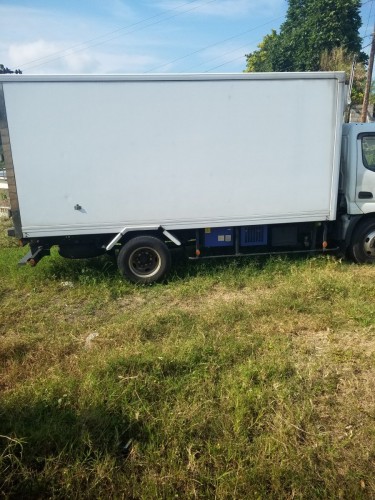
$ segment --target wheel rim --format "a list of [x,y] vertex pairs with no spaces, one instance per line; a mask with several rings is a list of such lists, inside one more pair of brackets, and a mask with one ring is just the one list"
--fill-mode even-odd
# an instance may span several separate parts
[[161,266],[161,258],[159,254],[155,249],[148,247],[141,247],[143,248],[138,248],[132,252],[129,258],[129,267],[131,271],[135,276],[140,277],[150,277],[155,275],[159,270]]
[[364,238],[364,252],[369,256],[375,258],[375,230],[371,232]]

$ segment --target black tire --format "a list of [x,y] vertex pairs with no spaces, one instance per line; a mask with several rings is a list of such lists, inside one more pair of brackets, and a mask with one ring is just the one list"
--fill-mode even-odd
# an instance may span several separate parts
[[349,249],[354,261],[358,263],[375,263],[375,219],[368,219],[359,224],[359,225],[355,230],[353,235],[352,242],[350,249]]
[[117,261],[118,267],[122,275],[134,283],[148,284],[163,281],[166,277],[170,269],[171,262],[171,258],[169,250],[165,243],[155,237],[149,236],[139,236],[132,239],[125,244],[121,249],[118,255]]

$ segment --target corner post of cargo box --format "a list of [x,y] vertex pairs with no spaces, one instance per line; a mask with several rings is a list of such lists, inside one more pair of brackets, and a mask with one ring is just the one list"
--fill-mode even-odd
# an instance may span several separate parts
[[11,146],[5,99],[4,90],[4,84],[0,82],[0,143],[3,149],[4,160],[7,179],[9,196],[11,208],[11,214],[14,226],[14,229],[8,231],[10,236],[14,236],[20,239],[23,237],[21,219],[19,205],[16,182],[13,159]]
[[334,125],[335,129],[334,136],[333,163],[334,162],[330,181],[331,183],[331,190],[329,215],[329,220],[335,220],[336,218],[339,184],[340,165],[341,157],[342,128],[344,121],[345,108],[347,104],[347,97],[345,94],[346,87],[345,82],[345,72],[335,72],[334,75],[336,79],[337,91],[335,107],[335,121]]

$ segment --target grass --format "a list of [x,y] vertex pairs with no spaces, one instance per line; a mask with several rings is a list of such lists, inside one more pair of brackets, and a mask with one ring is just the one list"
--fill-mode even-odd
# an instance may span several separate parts
[[65,261],[56,254],[41,261],[35,269],[17,267],[17,260],[25,253],[3,234],[7,223],[1,222],[0,251],[0,362],[0,493],[7,498],[294,498],[373,498],[375,494],[375,362],[375,267],[356,265],[327,256],[307,259],[270,258],[176,264],[168,284],[142,288],[122,281],[112,260],[103,257],[89,261]]

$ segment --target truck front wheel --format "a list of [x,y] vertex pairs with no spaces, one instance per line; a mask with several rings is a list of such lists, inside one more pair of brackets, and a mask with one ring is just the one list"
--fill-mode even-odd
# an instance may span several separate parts
[[120,272],[126,278],[135,283],[148,284],[161,281],[165,278],[169,271],[171,263],[171,259],[169,250],[164,242],[155,237],[147,236],[140,236],[132,239],[125,244],[119,252],[117,261]]
[[352,241],[351,249],[351,254],[356,263],[375,263],[375,219],[371,219],[360,223],[354,233]]

